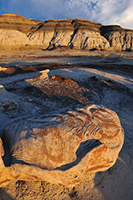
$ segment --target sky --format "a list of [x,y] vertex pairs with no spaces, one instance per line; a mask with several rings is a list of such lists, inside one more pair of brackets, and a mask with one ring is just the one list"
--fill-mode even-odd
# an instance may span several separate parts
[[13,13],[21,15],[24,17],[29,18],[40,20],[58,19],[71,18],[81,18],[90,20],[101,23],[105,25],[116,24],[121,26],[125,28],[133,29],[133,0],[0,0],[0,15],[2,14],[9,13]]

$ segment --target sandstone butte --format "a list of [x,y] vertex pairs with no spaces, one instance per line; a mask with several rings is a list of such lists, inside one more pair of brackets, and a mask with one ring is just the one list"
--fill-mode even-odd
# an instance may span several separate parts
[[125,29],[117,25],[113,25],[105,26],[99,23],[95,23],[95,22],[83,19],[65,19],[42,21],[34,20],[25,18],[19,15],[13,14],[4,14],[0,16],[0,50],[14,50],[12,49],[22,50],[29,49],[34,50],[50,50],[58,48],[68,49],[89,50],[102,50],[125,51],[133,51],[133,30]]

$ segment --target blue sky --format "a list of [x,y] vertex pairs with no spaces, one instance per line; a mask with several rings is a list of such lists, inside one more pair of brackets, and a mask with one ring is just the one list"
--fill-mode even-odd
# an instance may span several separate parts
[[117,24],[120,25],[125,28],[129,28],[133,29],[133,0],[0,0],[0,15],[2,14],[9,13],[13,13],[21,15],[25,17],[34,19],[43,20],[53,19],[74,18],[82,18],[90,20],[97,22],[99,22],[105,25],[113,24]]

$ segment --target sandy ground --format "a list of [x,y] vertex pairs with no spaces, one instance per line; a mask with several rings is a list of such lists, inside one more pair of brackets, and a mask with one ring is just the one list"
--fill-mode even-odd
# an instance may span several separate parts
[[37,52],[31,51],[11,51],[7,52],[3,51],[0,51],[0,64],[7,64],[7,63],[11,65],[19,63],[20,64],[28,64],[32,63],[36,64],[45,63],[58,63],[67,64],[65,63],[74,64],[94,64],[105,63],[107,64],[112,63],[117,65],[124,64],[132,65],[133,53],[131,52],[123,52],[103,51],[87,51],[81,50],[83,51],[75,50],[54,50],[52,51],[35,51]]
[[[17,117],[32,115],[37,112],[42,112],[46,113],[51,112],[56,112],[64,109],[66,110],[76,105],[82,106],[82,104],[74,100],[67,98],[48,98],[44,95],[37,94],[37,92],[33,90],[27,94],[26,89],[27,86],[24,79],[38,76],[40,69],[51,69],[47,76],[58,74],[63,75],[77,82],[81,86],[95,92],[91,94],[86,92],[83,95],[94,103],[96,104],[103,105],[115,111],[119,117],[125,133],[125,140],[124,145],[120,153],[119,158],[114,166],[107,171],[89,174],[77,185],[75,187],[71,188],[58,184],[51,184],[47,182],[38,182],[12,181],[8,186],[0,189],[0,200],[21,199],[30,200],[28,199],[67,200],[71,199],[80,200],[132,200],[133,196],[133,144],[132,139],[133,117],[133,108],[132,104],[133,100],[133,52],[127,52],[116,53],[112,52],[104,52],[70,51],[53,51],[45,52],[0,52],[0,84],[4,86],[8,92],[5,96],[0,92],[0,102],[7,98],[9,99],[13,99],[20,105],[18,110],[14,110],[9,112],[4,112],[0,109],[0,134],[1,136],[3,124]],[[26,64],[29,66],[34,65],[30,67],[30,71],[19,71],[18,68],[23,69]],[[11,67],[15,68],[9,74],[9,70]]]

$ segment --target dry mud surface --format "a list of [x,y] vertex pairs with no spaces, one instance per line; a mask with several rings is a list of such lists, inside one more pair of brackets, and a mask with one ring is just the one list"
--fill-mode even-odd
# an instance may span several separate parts
[[[60,184],[51,184],[47,182],[38,182],[12,181],[8,186],[0,189],[0,200],[23,199],[29,199],[66,200],[72,199],[79,200],[131,200],[133,196],[133,144],[132,139],[133,117],[133,108],[132,104],[133,100],[133,56],[131,52],[120,53],[104,52],[71,52],[53,51],[51,52],[23,52],[19,53],[13,52],[0,52],[0,85],[3,85],[7,92],[4,92],[0,87],[0,102],[13,99],[17,106],[15,109],[7,110],[0,109],[0,134],[1,136],[3,126],[8,122],[22,116],[27,117],[42,114],[57,113],[85,105],[92,103],[105,106],[115,111],[118,115],[125,133],[125,140],[124,145],[119,155],[119,158],[113,167],[104,172],[92,173],[86,176],[79,184],[72,188],[67,187]],[[73,93],[72,87],[68,88],[65,96],[59,96],[58,92],[53,95],[49,93],[40,91],[35,86],[29,85],[26,79],[30,80],[31,78],[38,77],[41,73],[41,71],[49,68],[48,77],[50,77],[58,74],[66,77],[76,82],[79,86],[83,88],[81,96],[79,98],[79,93]]]

